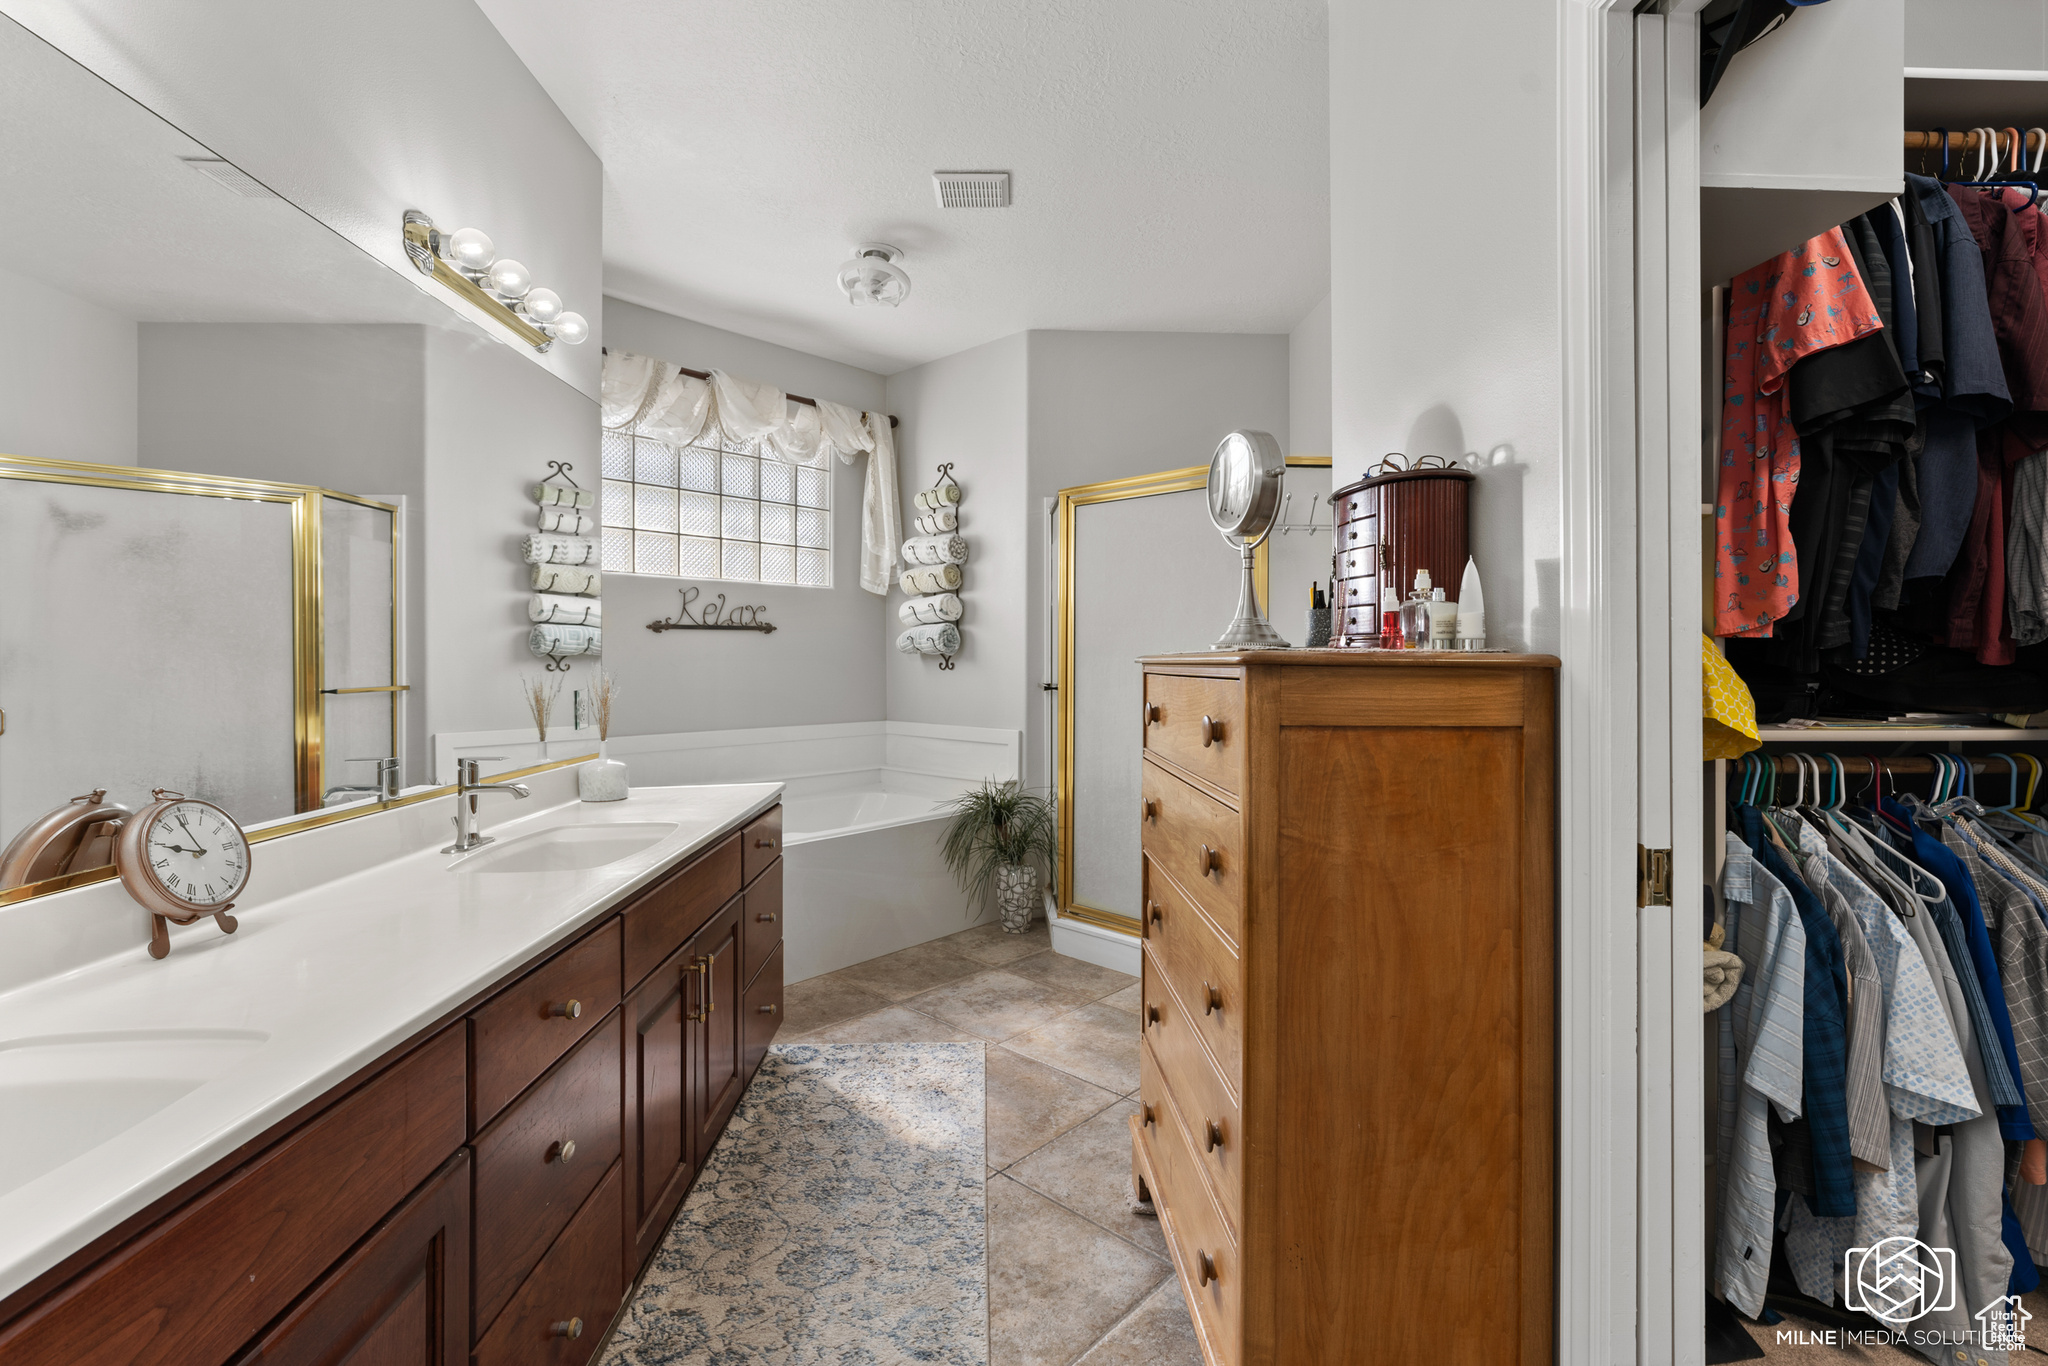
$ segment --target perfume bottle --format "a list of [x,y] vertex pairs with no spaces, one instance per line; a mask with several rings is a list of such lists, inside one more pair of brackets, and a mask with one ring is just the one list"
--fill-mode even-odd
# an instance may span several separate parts
[[1410,649],[1426,648],[1429,636],[1430,605],[1432,590],[1431,576],[1426,568],[1416,571],[1413,590],[1400,606],[1401,648]]
[[1429,636],[1428,649],[1448,651],[1453,649],[1459,604],[1447,600],[1445,590],[1440,587],[1432,589],[1429,605]]

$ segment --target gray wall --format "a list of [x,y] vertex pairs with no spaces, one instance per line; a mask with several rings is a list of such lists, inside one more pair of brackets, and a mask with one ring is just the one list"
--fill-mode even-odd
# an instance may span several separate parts
[[[893,640],[894,606],[859,586],[862,496],[866,456],[851,464],[833,460],[833,586],[829,589],[701,582],[706,597],[764,606],[775,633],[648,632],[646,623],[673,616],[679,601],[677,579],[609,574],[605,579],[606,663],[621,683],[616,730],[620,735],[877,720],[885,715],[884,655]],[[606,344],[700,370],[719,369],[743,378],[772,383],[786,391],[872,410],[884,407],[884,379],[870,372],[608,297],[605,306]],[[899,453],[899,472],[910,467]]]
[[131,320],[29,278],[0,269],[0,291],[7,299],[7,325],[0,329],[0,454],[107,464],[134,464],[137,456],[137,325]]
[[1288,340],[1289,400],[1289,454],[1331,454],[1331,306],[1327,296],[1296,325]]
[[1952,67],[2003,70],[2048,70],[2048,7],[2035,0],[1905,0],[1905,63],[1910,66]]

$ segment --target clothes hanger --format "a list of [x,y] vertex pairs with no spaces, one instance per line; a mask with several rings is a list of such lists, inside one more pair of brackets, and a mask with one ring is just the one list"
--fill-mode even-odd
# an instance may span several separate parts
[[1947,128],[1937,128],[1942,154],[1942,168],[1939,178],[1942,183],[1962,187],[2005,189],[2019,189],[2024,185],[2029,191],[2028,203],[2018,206],[2007,206],[2011,212],[2017,213],[2035,207],[2040,198],[2040,187],[2036,184],[2014,180],[1989,179],[1990,173],[1996,169],[1998,131],[1992,128],[1980,127],[1969,131],[1980,139],[1975,154],[1975,179],[1951,179],[1948,136]]

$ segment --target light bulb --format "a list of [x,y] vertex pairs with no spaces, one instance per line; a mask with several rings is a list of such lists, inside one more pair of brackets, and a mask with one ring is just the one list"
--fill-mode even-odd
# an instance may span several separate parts
[[462,271],[471,274],[479,274],[488,268],[496,257],[495,248],[490,238],[479,229],[465,228],[442,236],[439,241],[438,254]]
[[535,323],[546,324],[555,322],[563,313],[563,302],[558,294],[544,287],[532,287],[523,297],[523,310],[527,317]]
[[501,298],[516,299],[527,294],[533,283],[530,272],[518,261],[508,258],[497,259],[490,267],[486,279],[487,286]]
[[561,313],[548,329],[551,335],[559,340],[571,345],[577,345],[586,340],[589,334],[589,323],[579,314],[572,311]]

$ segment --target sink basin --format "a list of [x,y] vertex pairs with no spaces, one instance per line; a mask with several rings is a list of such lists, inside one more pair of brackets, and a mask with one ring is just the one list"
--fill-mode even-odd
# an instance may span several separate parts
[[266,1034],[250,1031],[169,1029],[33,1037],[0,1043],[0,1148],[9,1158],[0,1168],[0,1195],[19,1187],[132,1128],[249,1056],[268,1039]]
[[678,827],[675,823],[646,822],[565,826],[546,829],[505,842],[500,847],[465,859],[456,866],[459,871],[492,874],[580,871],[599,868],[642,852],[674,833]]

